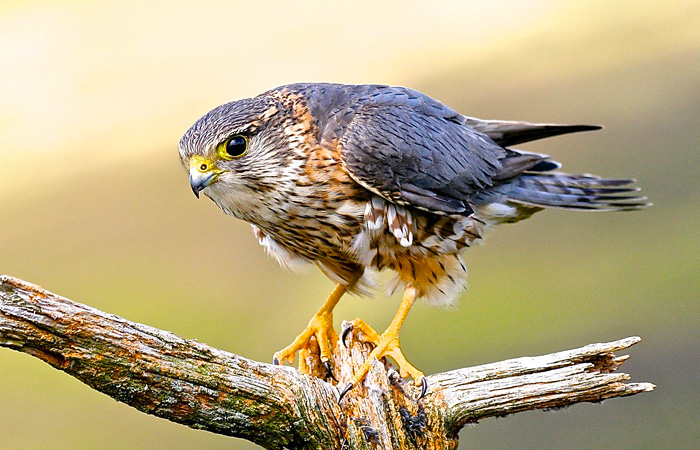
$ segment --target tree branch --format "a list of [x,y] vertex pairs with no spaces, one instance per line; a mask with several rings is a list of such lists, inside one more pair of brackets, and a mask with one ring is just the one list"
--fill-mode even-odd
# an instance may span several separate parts
[[[636,337],[533,358],[521,358],[428,376],[429,390],[425,399],[416,400],[418,389],[400,380],[388,364],[375,362],[363,385],[355,387],[340,405],[337,400],[339,391],[334,382],[301,374],[294,369],[257,362],[148,326],[131,322],[50,293],[39,287],[8,276],[0,278],[0,346],[30,354],[71,375],[93,388],[144,412],[192,427],[226,435],[245,438],[269,449],[366,448],[435,449],[457,448],[457,432],[467,423],[526,410],[561,407],[580,402],[593,402],[653,390],[655,386],[648,383],[625,384],[628,374],[612,373],[627,359],[612,354],[639,342]],[[339,345],[334,351],[334,370],[342,387],[367,357],[371,347],[353,338],[349,349]],[[308,361],[311,367],[319,368],[318,359],[312,356]]]

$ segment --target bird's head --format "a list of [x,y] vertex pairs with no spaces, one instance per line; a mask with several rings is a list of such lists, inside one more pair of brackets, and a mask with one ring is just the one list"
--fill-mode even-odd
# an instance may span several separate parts
[[275,187],[286,174],[285,170],[289,168],[287,161],[291,144],[289,134],[284,132],[286,122],[290,117],[279,103],[265,95],[224,104],[208,112],[190,127],[179,142],[179,152],[182,163],[189,172],[190,185],[197,198],[202,192],[216,202],[225,212],[243,218],[261,201],[269,190]]

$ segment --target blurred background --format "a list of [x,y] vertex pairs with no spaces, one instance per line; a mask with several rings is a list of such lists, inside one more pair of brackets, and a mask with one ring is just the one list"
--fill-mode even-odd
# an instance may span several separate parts
[[[0,271],[30,281],[74,300],[264,362],[299,333],[333,286],[315,269],[302,276],[286,273],[264,254],[247,225],[222,214],[211,201],[194,199],[177,155],[177,141],[190,124],[213,106],[295,81],[399,84],[416,88],[471,116],[496,119],[604,124],[604,131],[556,138],[523,147],[555,156],[567,171],[636,178],[655,206],[639,213],[605,214],[547,211],[517,225],[501,226],[484,246],[467,251],[471,287],[455,311],[416,305],[402,331],[402,345],[410,361],[427,373],[560,350],[639,334],[643,338],[622,370],[659,386],[655,392],[595,405],[581,404],[561,411],[524,413],[502,419],[488,419],[461,432],[461,448],[696,448],[700,439],[700,238],[700,3],[696,1],[558,1],[352,2],[269,2],[116,0],[112,1],[3,1],[0,5]],[[122,405],[27,355],[0,350],[0,449],[145,448],[253,449],[254,444],[165,422]],[[359,316],[383,330],[396,310],[398,299],[372,299],[346,298],[336,310],[336,323]]]

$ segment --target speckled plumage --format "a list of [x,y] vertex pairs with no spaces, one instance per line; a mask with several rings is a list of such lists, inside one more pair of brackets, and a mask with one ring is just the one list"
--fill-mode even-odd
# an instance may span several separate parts
[[617,195],[634,189],[627,187],[631,180],[607,180],[587,175],[573,175],[551,172],[560,166],[547,156],[510,149],[511,145],[555,135],[598,128],[479,120],[464,116],[425,95],[409,89],[374,85],[298,84],[279,87],[250,99],[239,100],[215,108],[196,122],[185,134],[179,144],[180,155],[186,167],[193,155],[214,159],[218,143],[233,135],[245,135],[250,142],[246,156],[228,161],[216,161],[222,173],[202,191],[226,213],[251,223],[261,244],[284,265],[291,266],[306,262],[315,263],[332,280],[349,286],[351,290],[366,292],[374,270],[396,270],[395,286],[412,286],[432,304],[450,304],[463,288],[467,271],[459,253],[482,237],[486,227],[521,220],[546,207],[600,210],[637,209],[645,205],[637,198]]

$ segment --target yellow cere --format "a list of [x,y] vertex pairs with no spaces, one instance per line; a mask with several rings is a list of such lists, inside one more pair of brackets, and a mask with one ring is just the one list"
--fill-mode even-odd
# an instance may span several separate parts
[[218,174],[222,172],[211,159],[202,156],[196,155],[190,156],[189,165],[190,174],[194,171],[201,172],[199,173],[212,172]]

